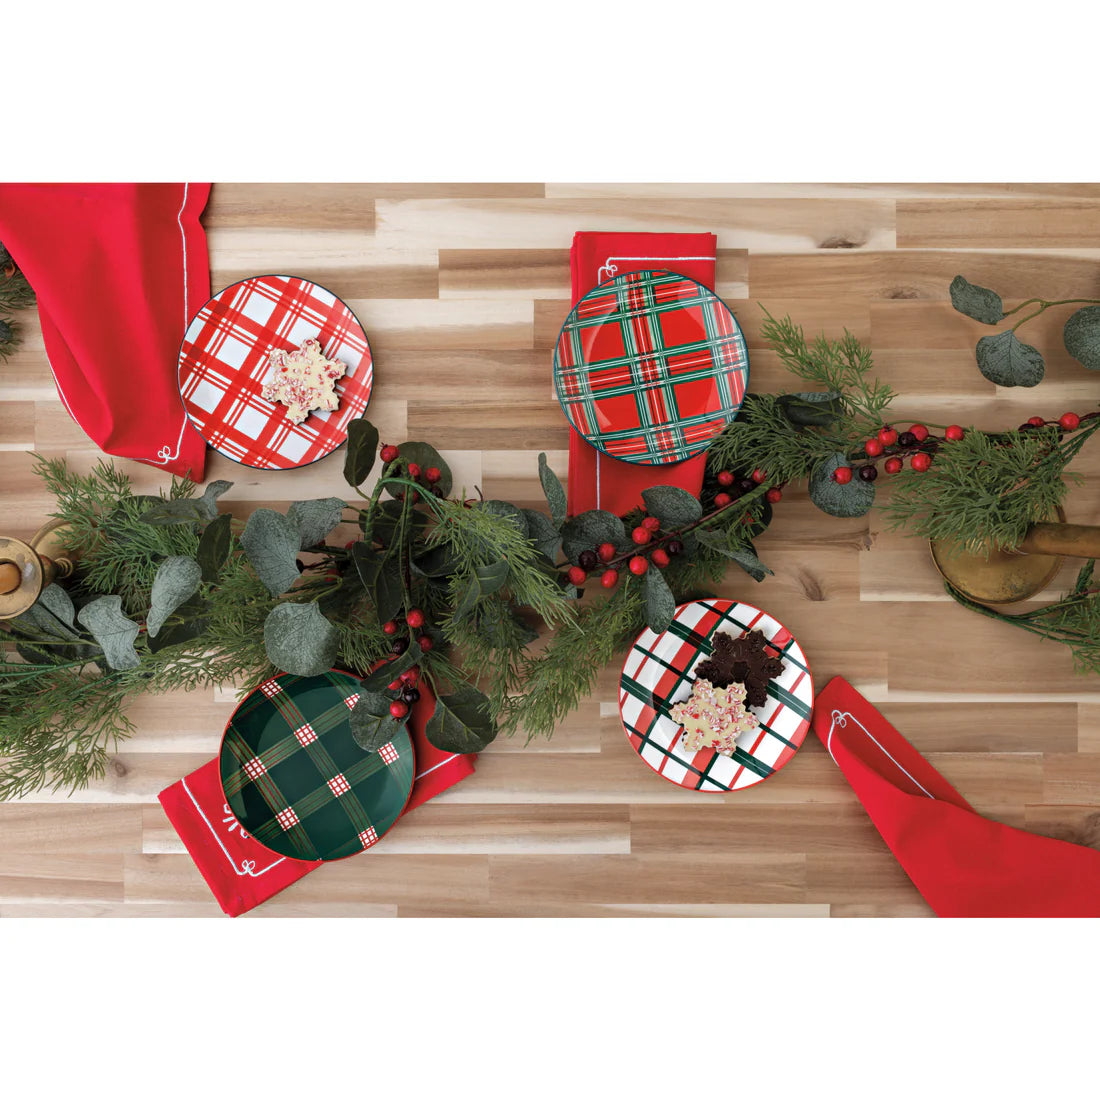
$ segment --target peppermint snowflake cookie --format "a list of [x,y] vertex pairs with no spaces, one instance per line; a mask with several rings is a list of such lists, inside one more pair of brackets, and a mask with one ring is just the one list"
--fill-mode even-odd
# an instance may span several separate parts
[[722,688],[716,688],[705,678],[695,680],[690,698],[672,706],[669,712],[671,717],[682,725],[684,730],[682,741],[683,747],[690,752],[710,748],[722,755],[731,756],[736,746],[738,736],[757,727],[758,719],[744,708],[746,690],[743,684],[734,683]]
[[345,374],[346,366],[339,360],[326,358],[317,339],[306,339],[298,350],[289,352],[274,348],[269,354],[269,374],[262,390],[263,399],[285,405],[288,419],[294,424],[301,424],[313,410],[333,411],[338,407],[339,399],[335,391],[335,382]]

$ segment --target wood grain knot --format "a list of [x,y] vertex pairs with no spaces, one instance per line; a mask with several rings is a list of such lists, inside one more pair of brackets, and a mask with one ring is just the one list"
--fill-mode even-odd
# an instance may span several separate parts
[[117,777],[122,778],[128,774],[128,769],[124,763],[116,758],[111,761],[111,769]]
[[868,242],[865,236],[863,239],[855,239],[854,235],[834,235],[820,242],[818,246],[821,249],[854,249],[862,247]]
[[827,599],[824,590],[818,579],[806,571],[801,571],[798,576],[798,580],[802,588],[806,599],[812,602],[823,602]]
[[911,286],[899,286],[884,290],[884,297],[893,300],[908,300],[919,299],[921,296],[919,289]]

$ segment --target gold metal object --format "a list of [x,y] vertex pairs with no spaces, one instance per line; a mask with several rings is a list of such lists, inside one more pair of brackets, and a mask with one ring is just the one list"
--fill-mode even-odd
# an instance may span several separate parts
[[0,620],[13,618],[27,611],[38,599],[43,589],[56,580],[66,578],[72,574],[74,567],[73,554],[64,547],[64,523],[55,520],[43,526],[28,543],[15,538],[0,536]]

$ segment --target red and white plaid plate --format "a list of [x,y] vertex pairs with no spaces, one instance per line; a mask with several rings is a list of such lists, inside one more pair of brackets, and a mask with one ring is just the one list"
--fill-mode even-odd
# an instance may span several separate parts
[[[371,352],[363,328],[347,305],[326,289],[305,279],[283,275],[264,275],[229,285],[204,305],[188,326],[179,352],[178,381],[185,410],[201,435],[214,450],[237,462],[260,469],[287,469],[307,465],[331,453],[346,440],[348,423],[363,414],[371,396],[373,377]],[[260,395],[268,373],[268,354],[273,348],[293,352],[308,338],[318,339],[326,356],[344,362],[347,373],[334,386],[340,403],[333,412],[313,412],[298,426],[288,420],[285,406],[267,401]]]
[[[702,791],[731,791],[757,784],[783,767],[800,747],[810,726],[814,697],[812,677],[802,648],[781,623],[754,606],[716,597],[679,605],[669,629],[658,635],[648,628],[640,634],[628,653],[620,680],[619,705],[624,732],[639,757],[664,778],[687,789]],[[714,633],[723,632],[739,637],[751,630],[760,630],[768,641],[769,652],[782,658],[785,670],[769,684],[767,702],[763,708],[748,708],[759,719],[759,727],[740,735],[733,757],[724,756],[709,748],[692,753],[682,748],[682,726],[668,715],[671,707],[689,697],[695,677],[693,668],[712,653]]]

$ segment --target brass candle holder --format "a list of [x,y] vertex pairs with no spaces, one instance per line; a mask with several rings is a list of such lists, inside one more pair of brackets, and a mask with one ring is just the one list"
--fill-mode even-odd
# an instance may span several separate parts
[[73,573],[75,563],[73,553],[65,548],[63,536],[65,525],[60,520],[54,520],[44,526],[27,542],[12,537],[0,536],[0,620],[11,619],[27,611],[36,603],[44,588],[56,580],[67,578]]
[[968,552],[952,540],[930,540],[929,545],[934,564],[942,576],[963,595],[979,603],[991,605],[1011,604],[1031,598],[1049,585],[1060,570],[1065,557],[1100,558],[1100,527],[1066,523],[1063,510],[1058,508],[1058,520],[1033,524],[1019,544],[1011,548],[993,547],[988,554]]

